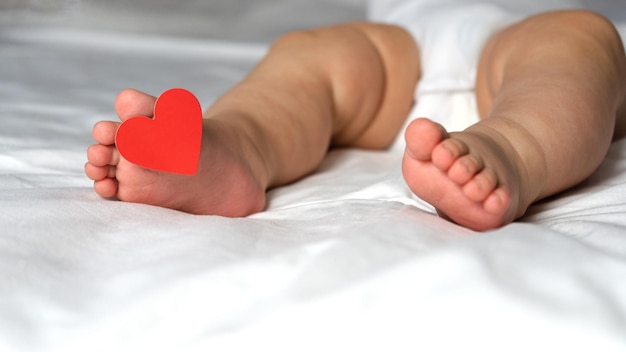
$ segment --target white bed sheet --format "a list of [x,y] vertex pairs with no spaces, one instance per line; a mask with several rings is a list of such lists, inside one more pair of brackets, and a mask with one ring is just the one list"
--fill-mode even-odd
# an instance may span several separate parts
[[[275,36],[253,21],[237,31],[252,33],[256,43],[243,43],[227,36],[210,39],[171,37],[159,32],[146,35],[48,23],[44,27],[25,20],[26,25],[1,26],[0,41],[0,351],[127,351],[150,350],[246,351],[254,349],[286,351],[329,350],[524,350],[626,351],[626,141],[615,142],[599,170],[581,186],[532,207],[523,220],[491,232],[475,233],[438,218],[429,206],[412,196],[401,179],[399,149],[382,152],[339,150],[331,152],[315,175],[270,192],[266,211],[243,219],[191,215],[156,207],[105,200],[97,196],[82,171],[92,126],[97,120],[114,118],[112,102],[118,90],[130,86],[158,94],[169,87],[182,86],[196,93],[205,106],[245,74],[266,50],[266,39]],[[422,107],[424,114],[442,114],[456,101],[454,92],[424,95]],[[361,16],[361,3],[336,1],[354,11],[340,14],[341,19]],[[279,27],[296,26],[298,17],[314,22],[306,12],[294,11]],[[334,15],[320,10],[320,23]]]

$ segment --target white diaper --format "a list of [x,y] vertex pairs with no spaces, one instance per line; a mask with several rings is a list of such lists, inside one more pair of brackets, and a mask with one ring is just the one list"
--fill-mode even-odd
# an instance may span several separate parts
[[[523,2],[516,0],[370,0],[368,9],[370,21],[398,24],[408,30],[414,37],[420,48],[421,57],[422,77],[416,89],[416,104],[409,117],[407,124],[414,118],[424,116],[435,120],[443,125],[449,130],[461,130],[478,121],[474,90],[477,66],[481,51],[490,36],[499,30],[527,16],[549,10],[580,7],[579,0],[527,0]],[[393,148],[403,148],[404,144],[403,133],[401,133]]]

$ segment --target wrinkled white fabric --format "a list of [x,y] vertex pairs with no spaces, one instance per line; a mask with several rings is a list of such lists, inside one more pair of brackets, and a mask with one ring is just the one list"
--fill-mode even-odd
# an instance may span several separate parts
[[[406,351],[471,350],[496,351],[563,350],[624,351],[626,344],[626,141],[614,142],[599,170],[581,186],[534,206],[521,221],[481,235],[438,218],[429,206],[412,196],[400,177],[401,151],[335,150],[326,158],[316,174],[270,193],[267,211],[242,219],[190,215],[162,208],[100,199],[82,172],[92,124],[101,119],[115,119],[112,103],[117,91],[129,86],[157,94],[171,87],[186,87],[197,95],[205,107],[242,77],[266,50],[266,42],[247,44],[229,40],[183,39],[162,34],[147,36],[123,32],[29,25],[0,31],[0,320],[0,351],[316,351],[323,350]],[[468,101],[443,92],[420,106],[424,114],[441,115],[468,109]],[[276,17],[272,21],[293,23],[311,13],[293,10],[288,18]],[[241,28],[264,38],[263,26],[254,21]],[[354,7],[355,19],[365,9]]]

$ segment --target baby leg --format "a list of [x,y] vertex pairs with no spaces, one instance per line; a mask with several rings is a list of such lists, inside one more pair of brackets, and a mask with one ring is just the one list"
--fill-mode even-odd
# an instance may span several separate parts
[[[294,181],[315,170],[331,145],[346,145],[381,149],[393,140],[412,104],[413,90],[419,74],[417,49],[409,34],[395,26],[355,23],[287,34],[274,43],[266,56],[245,79],[228,92],[206,111],[203,122],[203,136],[198,173],[193,176],[172,175],[142,168],[129,162],[119,155],[114,143],[118,122],[101,121],[92,129],[96,143],[89,148],[85,172],[94,182],[95,191],[103,197],[115,197],[124,201],[151,204],[198,214],[210,214],[230,216],[245,216],[265,208],[265,190]],[[151,116],[155,98],[134,90],[126,90],[119,95],[116,102],[116,110],[121,120],[137,115]]]
[[429,121],[416,121],[406,130],[407,146],[403,167],[405,179],[415,193],[435,206],[439,212],[460,224],[478,230],[491,229],[508,223],[522,216],[533,202],[571,187],[586,178],[594,171],[605,156],[617,126],[623,125],[626,64],[623,46],[613,26],[602,17],[586,11],[562,11],[533,16],[498,33],[490,39],[481,57],[476,87],[479,110],[484,119],[460,133],[448,134],[439,126]]

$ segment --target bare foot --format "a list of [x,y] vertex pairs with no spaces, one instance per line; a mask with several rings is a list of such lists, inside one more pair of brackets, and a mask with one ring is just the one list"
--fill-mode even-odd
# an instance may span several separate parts
[[512,161],[515,157],[507,154],[507,149],[502,147],[486,134],[466,132],[448,134],[443,127],[427,119],[419,119],[412,122],[407,129],[406,134],[407,146],[403,162],[403,175],[410,189],[418,196],[433,205],[441,215],[463,226],[481,231],[498,227],[511,222],[525,211],[519,204],[520,180],[518,169]]
[[[267,186],[257,165],[252,165],[243,157],[254,155],[254,149],[241,133],[236,133],[234,124],[237,119],[204,119],[203,124],[203,139],[198,172],[193,177],[159,172],[135,165],[122,158],[115,147],[115,134],[120,122],[102,121],[96,124],[93,129],[93,136],[97,143],[89,147],[87,154],[88,161],[85,167],[85,174],[94,181],[94,189],[100,195],[107,198],[116,198],[123,201],[155,205],[196,214],[209,215],[220,215],[233,217],[244,216],[260,211],[265,207],[265,190]],[[116,111],[122,121],[134,116],[151,116],[156,98],[135,90],[125,90],[118,95],[115,105]]]

